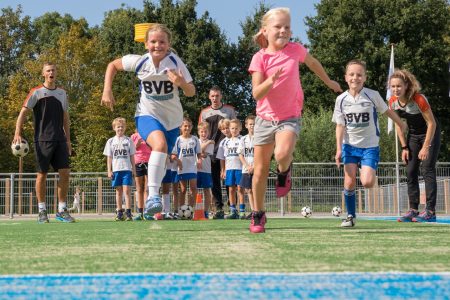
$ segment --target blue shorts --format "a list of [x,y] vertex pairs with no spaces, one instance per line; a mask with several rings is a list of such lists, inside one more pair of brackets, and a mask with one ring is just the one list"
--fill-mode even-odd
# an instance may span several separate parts
[[176,176],[177,182],[181,181],[182,180],[187,181],[193,179],[197,179],[197,173],[186,173],[182,174],[177,174]]
[[235,186],[239,185],[241,180],[242,174],[242,170],[227,170],[226,172],[225,185],[228,186]]
[[162,180],[162,183],[174,183],[178,182],[176,180],[177,172],[169,169],[170,170],[166,170],[166,173]]
[[176,140],[180,133],[178,128],[173,129],[168,132],[161,123],[156,119],[150,116],[140,116],[135,118],[136,127],[141,137],[146,141],[149,135],[154,131],[158,130],[163,132],[166,139],[168,149],[168,153],[172,153],[171,152],[175,144]]
[[376,170],[377,170],[380,154],[379,147],[362,148],[354,147],[345,143],[342,148],[342,160],[344,164],[356,164],[359,166],[368,166]]
[[127,186],[131,186],[132,184],[132,172],[130,171],[116,171],[118,172],[113,172],[112,181],[112,187]]
[[252,189],[252,182],[253,174],[245,173],[243,173],[241,177],[241,179],[239,185],[244,188],[247,189]]
[[212,188],[212,175],[211,173],[199,172],[197,174],[197,188]]

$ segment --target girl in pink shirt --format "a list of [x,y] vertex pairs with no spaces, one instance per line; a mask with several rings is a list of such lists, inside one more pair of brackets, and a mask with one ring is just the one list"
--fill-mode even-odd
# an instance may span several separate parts
[[147,183],[148,161],[151,153],[151,149],[142,138],[136,130],[134,134],[131,135],[131,138],[136,147],[136,151],[134,156],[135,160],[136,174],[135,178],[136,188],[136,194],[138,210],[138,215],[133,219],[136,221],[140,221],[144,219],[144,213],[143,215],[144,205],[144,199],[147,199],[147,188],[146,190]]
[[273,153],[278,165],[278,173],[276,185],[276,192],[278,197],[284,197],[289,191],[291,187],[291,166],[295,144],[300,130],[300,120],[303,103],[303,91],[300,83],[299,64],[304,63],[331,89],[336,92],[342,92],[338,83],[330,79],[319,61],[309,54],[303,45],[291,42],[290,12],[288,8],[275,8],[268,11],[262,18],[260,31],[253,37],[262,49],[253,56],[249,69],[252,76],[252,93],[257,102],[254,135],[254,171],[252,189],[253,187],[255,205],[250,226],[250,233],[260,233],[265,231],[264,227],[266,220],[264,208],[264,200],[271,157]]

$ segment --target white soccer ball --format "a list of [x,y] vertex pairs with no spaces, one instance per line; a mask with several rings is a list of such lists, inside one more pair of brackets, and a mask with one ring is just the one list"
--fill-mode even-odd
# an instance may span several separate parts
[[24,139],[22,139],[20,143],[16,143],[11,145],[11,149],[14,156],[19,157],[24,157],[28,154],[29,150],[29,146],[28,142]]
[[301,213],[303,217],[307,218],[311,217],[312,213],[312,209],[310,207],[306,206],[302,208]]
[[342,209],[338,206],[334,206],[331,212],[331,213],[333,216],[338,217],[341,215],[342,211]]
[[192,206],[187,205],[183,205],[179,208],[178,212],[179,216],[183,219],[191,219],[193,215],[193,210]]

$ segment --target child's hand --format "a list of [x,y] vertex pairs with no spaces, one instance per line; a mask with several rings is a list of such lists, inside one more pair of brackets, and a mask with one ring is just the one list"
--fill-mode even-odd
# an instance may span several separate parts
[[113,176],[111,175],[113,175],[112,171],[108,171],[108,178],[111,179],[112,179]]
[[341,163],[341,158],[342,152],[341,150],[337,150],[335,156],[335,161],[337,168],[339,168]]
[[248,165],[247,168],[249,174],[253,174],[254,169],[253,165]]
[[283,71],[283,68],[279,68],[275,73],[268,77],[268,80],[270,80],[272,84],[276,82],[280,76]]
[[167,70],[168,77],[171,82],[178,87],[180,87],[184,84],[186,83],[186,82],[180,70],[178,72],[175,70]]
[[115,100],[113,94],[111,90],[107,91],[104,90],[103,93],[101,101],[101,105],[103,105],[111,109],[109,110],[113,111],[114,103],[115,105]]

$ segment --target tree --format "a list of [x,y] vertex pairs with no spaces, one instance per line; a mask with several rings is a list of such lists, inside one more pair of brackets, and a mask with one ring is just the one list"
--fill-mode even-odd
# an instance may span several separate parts
[[[450,108],[447,103],[448,99],[448,62],[450,55],[450,46],[448,38],[448,31],[450,20],[450,11],[448,2],[444,0],[401,0],[397,1],[367,0],[323,0],[316,7],[318,16],[306,17],[311,53],[320,60],[332,77],[339,79],[341,86],[346,87],[343,78],[345,64],[351,59],[357,58],[366,61],[368,69],[368,78],[366,86],[380,91],[380,95],[385,95],[391,43],[395,44],[395,64],[397,68],[405,68],[414,73],[423,86],[423,92],[429,100],[435,114],[441,123],[442,135],[442,146],[440,158],[446,160],[450,159],[450,140],[447,136],[450,129],[450,123],[447,118],[450,113]],[[305,92],[307,109],[311,111],[317,111],[320,106],[332,109],[335,96],[330,94],[319,80],[310,74],[306,74],[303,78],[304,84],[310,87]],[[391,156],[384,159],[393,161],[395,156],[393,151]],[[388,147],[382,139],[381,148]]]

